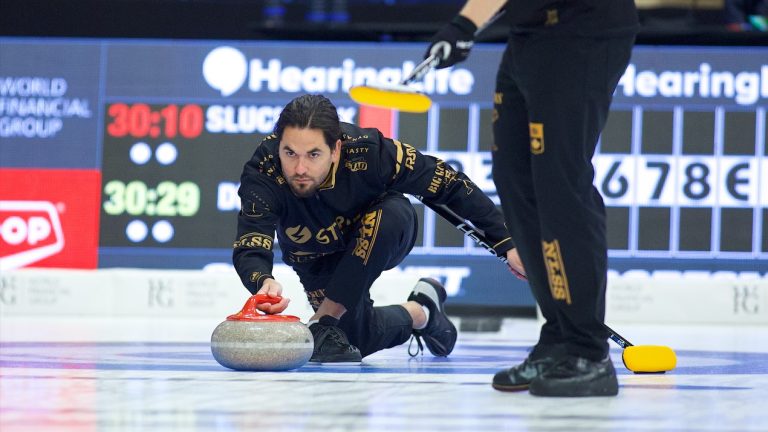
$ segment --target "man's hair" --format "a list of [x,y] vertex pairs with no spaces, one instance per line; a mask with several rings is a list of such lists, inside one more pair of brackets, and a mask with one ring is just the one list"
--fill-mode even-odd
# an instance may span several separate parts
[[342,135],[340,123],[336,108],[329,99],[321,95],[302,95],[289,102],[282,111],[275,125],[274,133],[280,141],[286,127],[293,127],[301,129],[317,129],[322,131],[327,145],[333,150],[335,143]]

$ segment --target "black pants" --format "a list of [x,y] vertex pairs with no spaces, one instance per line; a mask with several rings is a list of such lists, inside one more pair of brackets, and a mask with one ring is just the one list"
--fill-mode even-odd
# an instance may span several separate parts
[[594,171],[591,161],[601,131],[605,124],[614,90],[629,61],[634,38],[585,38],[550,35],[511,36],[498,73],[495,97],[493,175],[507,223],[525,266],[534,296],[546,320],[541,330],[539,344],[565,343],[569,352],[586,358],[601,359],[608,353],[607,332],[604,326],[607,253],[604,203],[598,191],[593,185]]
[[418,231],[418,222],[414,208],[402,194],[390,192],[374,203],[364,212],[364,216],[353,229],[355,235],[349,242],[345,251],[321,258],[306,266],[294,267],[315,310],[326,297],[345,306],[347,310],[338,325],[347,334],[351,343],[359,348],[363,356],[404,343],[412,333],[412,320],[406,309],[399,305],[374,307],[368,290],[383,271],[396,267],[408,254],[414,245]]

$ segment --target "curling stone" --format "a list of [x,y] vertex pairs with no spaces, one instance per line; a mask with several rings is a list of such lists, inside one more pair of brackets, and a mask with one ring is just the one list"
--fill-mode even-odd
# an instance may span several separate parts
[[259,313],[256,306],[263,303],[277,304],[282,298],[258,294],[250,297],[240,312],[229,316],[215,328],[211,338],[211,350],[216,361],[227,368],[243,371],[278,371],[299,368],[309,360],[313,352],[314,345],[313,336],[307,327],[301,323],[298,317],[287,315],[272,315]]

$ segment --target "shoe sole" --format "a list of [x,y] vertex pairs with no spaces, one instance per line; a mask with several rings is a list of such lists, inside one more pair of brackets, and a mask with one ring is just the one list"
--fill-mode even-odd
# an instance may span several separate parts
[[348,366],[358,366],[362,364],[362,360],[358,361],[317,361],[311,360],[306,363],[314,365],[319,365]]
[[457,331],[454,324],[446,317],[445,318],[451,328],[453,332],[449,332],[453,337],[450,344],[450,349],[448,349],[440,343],[435,343],[431,337],[429,339],[426,335],[422,335],[425,344],[430,352],[435,356],[440,357],[447,357],[452,351],[455,346],[457,338]]
[[350,363],[348,364],[358,363],[362,362],[362,358],[352,358],[340,356],[335,357],[331,356],[321,360],[315,359],[311,359],[307,362],[314,363]]
[[529,393],[535,396],[552,397],[605,397],[616,396],[618,393],[618,384],[615,380],[614,382],[603,382],[584,384],[570,388],[562,388],[562,385],[555,384],[551,386],[546,384],[538,383],[533,383],[529,388]]
[[585,392],[578,391],[543,393],[541,391],[531,390],[529,387],[529,393],[534,396],[541,397],[614,397],[618,395],[618,389],[614,392],[610,390],[591,391]]
[[495,384],[495,383],[491,386],[496,390],[504,392],[519,392],[528,390],[530,385],[529,384],[521,385],[503,385]]

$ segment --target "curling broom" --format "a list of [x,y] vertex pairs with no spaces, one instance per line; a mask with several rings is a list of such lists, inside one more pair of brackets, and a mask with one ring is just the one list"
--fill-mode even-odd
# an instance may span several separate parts
[[[677,360],[675,352],[670,347],[655,345],[634,345],[605,324],[605,328],[609,331],[610,339],[617,343],[623,349],[622,356],[623,363],[627,369],[635,373],[664,373],[675,368]],[[497,255],[486,239],[483,232],[472,226],[455,213],[443,205],[438,205],[424,202],[424,204],[457,228],[504,263],[508,264],[506,257],[502,255]],[[423,202],[422,197],[416,197]]]

